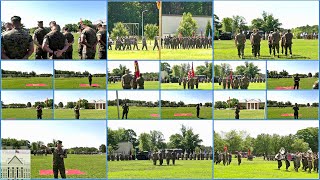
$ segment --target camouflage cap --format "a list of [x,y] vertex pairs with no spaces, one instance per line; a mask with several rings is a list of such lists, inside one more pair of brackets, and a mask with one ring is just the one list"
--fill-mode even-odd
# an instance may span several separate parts
[[13,16],[12,18],[11,16],[11,20],[12,22],[17,21],[21,21],[21,17],[17,16]]

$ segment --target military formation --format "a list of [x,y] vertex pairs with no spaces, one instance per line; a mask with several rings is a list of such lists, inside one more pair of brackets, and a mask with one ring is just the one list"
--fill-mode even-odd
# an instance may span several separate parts
[[266,79],[264,78],[251,78],[251,79],[246,76],[236,76],[231,78],[231,76],[226,76],[222,78],[220,77],[218,78],[218,82],[219,86],[222,86],[222,89],[248,89],[250,83],[265,83],[266,81]]
[[[200,37],[202,36],[187,37],[165,36],[166,37],[160,39],[157,35],[154,39],[154,44],[153,42],[152,50],[159,50],[160,46],[164,49],[207,49],[212,48],[212,38],[210,37]],[[140,39],[136,36],[128,36],[124,37],[116,37],[116,39],[114,43],[109,37],[108,40],[108,50],[112,50],[112,44],[116,44],[114,50],[124,51],[126,50],[148,50],[148,46],[146,37],[142,37],[142,45],[141,49],[139,49],[138,43]]]
[[[227,166],[231,164],[232,160],[232,153],[227,151],[223,152],[220,152],[216,151],[214,155],[214,163],[217,165],[221,163],[222,162],[224,166],[228,165]],[[236,157],[238,161],[238,165],[240,166],[242,161],[242,158],[243,156],[241,151],[239,151],[237,152],[235,157]]]
[[[292,34],[290,29],[289,29],[285,32],[280,33],[278,29],[273,30],[275,31],[270,31],[268,34],[268,39],[269,55],[273,55],[273,57],[277,57],[280,58],[280,45],[281,47],[281,53],[285,55],[287,57],[289,52],[290,56],[291,59],[292,55],[292,44],[293,34]],[[254,29],[252,34],[250,36],[250,42],[252,50],[252,54],[254,57],[259,59],[261,54],[260,53],[260,49],[262,36],[259,34],[259,30],[258,29]],[[246,36],[241,29],[238,34],[235,37],[235,45],[237,48],[239,58],[244,59],[245,54],[244,53],[246,41]]]
[[124,89],[144,89],[144,81],[145,81],[142,74],[140,72],[140,76],[137,78],[136,76],[132,76],[129,72],[129,69],[127,69],[126,68],[125,73],[121,78],[121,82],[123,90]]
[[[35,52],[35,59],[73,59],[73,51],[74,37],[67,27],[64,27],[61,33],[61,27],[54,21],[49,22],[50,29],[49,33],[45,27],[44,29],[43,21],[38,21],[38,27],[35,31],[33,37],[27,31],[22,28],[21,18],[18,16],[13,16],[11,19],[11,23],[6,23],[6,31],[2,35],[2,59],[27,59]],[[105,25],[99,24],[96,26],[98,31],[82,23],[78,26],[80,36],[78,40],[78,52],[80,59],[95,59],[96,50],[98,53],[98,59],[106,59],[106,29]]]

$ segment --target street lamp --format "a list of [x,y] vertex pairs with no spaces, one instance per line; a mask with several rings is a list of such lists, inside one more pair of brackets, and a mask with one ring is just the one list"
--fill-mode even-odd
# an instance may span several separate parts
[[144,35],[144,21],[143,16],[144,18],[144,12],[147,12],[149,10],[146,10],[142,11],[142,29],[141,27],[142,31],[142,39]]

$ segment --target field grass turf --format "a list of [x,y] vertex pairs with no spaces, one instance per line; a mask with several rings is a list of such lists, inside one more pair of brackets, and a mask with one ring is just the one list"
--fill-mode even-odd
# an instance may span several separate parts
[[[294,39],[293,42],[292,48],[293,54],[293,58],[287,57],[283,54],[281,54],[281,46],[280,49],[280,58],[274,58],[272,54],[270,57],[269,52],[268,41],[266,40],[262,40],[261,43],[260,52],[261,54],[260,59],[268,60],[279,59],[285,59],[314,60],[318,60],[318,40],[312,40]],[[215,40],[214,43],[214,59],[217,60],[239,60],[237,49],[235,46],[234,40]],[[252,56],[252,51],[250,42],[247,38],[244,55],[245,55],[245,59],[257,59]]]
[[[80,60],[80,56],[78,54],[78,39],[80,35],[79,33],[72,33],[74,37],[73,51],[73,55],[72,55],[74,60]],[[28,58],[31,59],[35,59],[35,52]],[[96,51],[95,59],[98,59],[98,51]],[[96,49],[98,50],[98,45]],[[32,35],[33,37],[33,34]]]
[[[169,89],[180,90],[184,90],[183,88],[183,84],[180,85],[180,87],[178,83],[161,83],[161,89]],[[212,83],[199,83],[198,89],[201,90],[212,90]],[[196,90],[195,88],[194,90]]]
[[[278,87],[293,87],[294,85],[294,83],[293,78],[281,78],[279,79],[275,78],[268,78],[268,89],[276,89]],[[312,89],[312,87],[314,83],[318,78],[301,78],[300,80],[299,89]]]
[[[52,77],[39,77],[25,78],[19,77],[17,78],[2,78],[2,89],[52,89]],[[37,87],[31,86],[26,86],[26,84],[45,84],[48,86],[41,86]]]
[[214,165],[214,178],[229,179],[233,178],[242,179],[265,179],[269,178],[276,179],[284,179],[288,178],[293,179],[293,178],[298,179],[318,179],[318,173],[314,172],[310,173],[306,172],[303,172],[301,168],[302,164],[299,170],[299,172],[295,172],[293,162],[290,162],[289,172],[285,170],[285,163],[286,162],[282,161],[283,164],[280,170],[277,169],[277,161],[264,161],[262,157],[255,158],[251,161],[248,161],[244,158],[242,158],[242,162],[240,166],[238,166],[238,160],[233,156],[231,164],[228,166],[223,166],[222,161],[219,165]]
[[[177,50],[169,49],[161,49],[161,60],[212,60],[212,50],[211,48],[209,49],[175,49]],[[140,50],[131,50],[119,51],[114,50],[115,49],[115,45],[112,46],[112,50],[108,50],[108,59],[113,60],[159,60],[159,53],[157,49],[153,50],[152,51],[153,45],[148,44],[148,51],[145,50],[141,51],[142,45],[138,44]]]
[[[292,107],[281,108],[275,107],[268,107],[268,116],[267,114],[268,119],[294,119],[294,117],[292,116],[280,116],[283,114],[293,114],[294,112],[292,108]],[[299,107],[299,119],[318,119],[318,107]]]
[[[196,117],[196,107],[162,107],[161,110],[162,111],[161,118],[164,119],[199,119]],[[210,107],[204,107],[200,109],[200,119],[212,119],[212,108]],[[193,115],[191,116],[174,116],[174,114],[181,114],[184,113],[190,113]]]
[[[158,107],[140,107],[130,106],[129,108],[128,119],[159,119],[159,117],[153,116],[151,116],[152,114],[160,116],[160,108]],[[118,120],[117,108],[116,106],[108,106],[108,119]],[[119,109],[120,113],[120,120],[122,117],[122,108],[120,105]]]
[[[158,90],[159,88],[159,81],[145,81],[144,87],[145,89],[154,90]],[[121,82],[117,82],[115,83],[108,83],[108,90],[119,90],[123,89],[121,85]]]
[[[81,109],[80,112],[80,119],[106,119],[106,110],[102,110],[88,109]],[[75,119],[74,110],[72,109],[55,109],[54,112],[54,118],[57,119]]]
[[[248,89],[251,90],[259,90],[266,89],[266,83],[250,83]],[[221,84],[219,87],[219,83],[214,83],[214,89],[216,90],[223,89],[223,87]],[[228,90],[227,88],[226,90]],[[230,90],[232,90],[231,88]]]
[[[261,109],[259,110],[240,110],[240,119],[264,119],[265,117],[264,112],[265,114],[265,111]],[[235,119],[235,110],[221,110],[215,109],[214,112],[214,119]]]
[[[36,109],[32,108],[3,108],[2,111],[2,119],[21,119],[25,120],[32,119],[37,119],[37,114]],[[42,118],[45,119],[53,119],[53,110],[51,109],[43,109],[43,114]]]
[[[82,175],[67,175],[67,178],[102,178],[106,179],[106,156],[105,154],[101,155],[78,155],[68,154],[68,156],[64,161],[66,170],[71,169],[77,169],[86,174]],[[41,175],[39,174],[40,170],[52,170],[52,155],[44,156],[33,156],[32,154],[31,159],[31,177],[32,179],[37,178],[53,178],[53,175]],[[60,179],[60,175],[59,173],[59,177]]]
[[80,84],[89,84],[88,79],[89,78],[55,78],[55,89],[106,89],[106,77],[93,77],[92,85],[93,84],[98,84],[101,86],[99,87],[80,87]]
[[159,160],[158,165],[154,166],[152,160],[138,160],[134,161],[108,161],[108,179],[212,179],[212,160],[176,160],[174,167],[170,162],[170,166],[164,165],[159,167]]

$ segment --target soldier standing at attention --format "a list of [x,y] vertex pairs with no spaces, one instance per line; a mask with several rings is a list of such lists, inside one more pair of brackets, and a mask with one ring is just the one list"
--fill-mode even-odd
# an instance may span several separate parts
[[166,153],[166,162],[169,167],[171,156],[171,154],[168,150]]
[[234,77],[236,78],[233,80],[233,89],[239,89],[239,82],[240,84],[238,77]]
[[285,44],[285,55],[287,56],[288,51],[287,51],[289,47],[290,55],[291,58],[292,56],[292,44],[293,34],[292,34],[290,29],[289,28],[286,34],[285,32],[284,38],[285,42],[284,46]]
[[56,149],[54,149],[53,154],[53,168],[54,178],[56,179],[58,178],[58,174],[60,171],[61,178],[66,178],[65,167],[64,163],[64,159],[67,158],[67,151],[63,149],[62,148],[62,141],[58,140],[56,144]]
[[259,34],[257,29],[255,29],[253,34],[252,37],[253,53],[254,57],[257,57],[257,55],[259,59],[260,56],[260,48],[261,38],[260,34]]
[[174,150],[171,154],[172,162],[173,165],[175,165],[176,156],[176,152]]
[[67,40],[64,35],[60,32],[60,26],[58,25],[53,25],[50,32],[44,37],[44,40],[42,46],[43,50],[44,50],[49,53],[50,60],[51,59],[64,59],[64,54],[69,47],[69,44]]
[[285,36],[284,35],[286,34],[283,33],[279,36],[281,36],[281,53],[283,54],[284,53],[285,45]]
[[133,79],[131,75],[129,73],[129,69],[126,69],[125,72],[126,74],[122,76],[121,80],[122,84],[122,88],[125,89],[131,89],[131,83]]
[[37,113],[37,119],[42,119],[42,108],[39,104],[36,109]]
[[36,46],[35,60],[36,59],[47,59],[47,52],[42,49],[42,46],[45,35],[48,33],[44,28],[43,25],[43,21],[38,21],[38,29],[35,30],[33,38],[33,41]]
[[309,150],[307,158],[309,171],[307,172],[311,173],[312,167],[313,169],[312,164],[313,158],[311,150]]
[[137,78],[134,76],[131,82],[131,85],[132,89],[137,89],[138,86],[137,82]]
[[140,72],[140,77],[137,78],[137,81],[138,89],[144,89],[144,79],[141,73]]
[[300,79],[298,74],[298,72],[294,78],[294,89],[299,89],[299,85]]
[[126,103],[124,103],[124,105],[122,107],[123,111],[122,118],[123,120],[125,116],[125,119],[128,119],[127,116],[128,118],[129,106],[128,107]]
[[153,49],[154,51],[155,47],[157,47],[159,51],[158,39],[157,35],[154,39],[154,45]]
[[[83,51],[83,44],[81,42],[81,36],[79,36],[78,41],[78,54],[80,59],[83,59],[82,55]],[[81,28],[79,28],[79,32],[81,35]]]
[[161,165],[162,167],[163,162],[163,158],[164,158],[162,151],[161,150],[158,154],[160,167]]
[[276,52],[277,50],[278,58],[280,57],[279,54],[279,44],[280,38],[281,38],[279,33],[277,28],[276,30],[275,28],[275,32],[272,33],[272,39],[273,51],[274,57],[276,56]]
[[76,105],[74,109],[75,117],[75,119],[79,119],[80,117],[80,109],[78,105]]
[[198,104],[197,103],[196,108],[197,118],[200,118],[200,108],[202,105],[202,103]]
[[96,49],[97,41],[98,43],[95,30],[88,26],[84,25],[80,25],[81,27],[82,32],[81,33],[81,42],[83,45],[82,58],[85,59],[94,59],[95,57]]
[[195,84],[197,90],[199,85],[199,80],[197,76],[195,79]]
[[273,31],[270,31],[269,36],[268,34],[268,39],[269,53],[271,56],[272,52],[272,35]]
[[142,49],[143,51],[145,47],[147,51],[148,49],[147,50],[147,45],[146,38],[144,36],[142,39],[142,44],[143,44]]
[[244,51],[245,47],[246,37],[241,30],[240,30],[238,34],[235,37],[235,44],[237,48],[238,52],[239,59],[240,58],[244,59]]
[[152,155],[153,165],[156,165],[157,164],[158,156],[155,150]]
[[64,29],[64,33],[63,33],[68,42],[68,46],[69,46],[66,52],[65,53],[65,59],[70,59],[71,61],[72,57],[73,51],[74,35],[73,37],[72,33],[70,33],[68,28],[66,26]]
[[296,102],[294,108],[293,106],[294,114],[294,119],[299,119],[299,112],[298,114],[299,109],[298,105]]
[[222,81],[223,89],[226,89],[227,80],[226,77],[223,77]]
[[98,24],[97,27],[98,27],[98,31],[96,37],[97,35],[98,47],[98,55],[99,59],[106,59],[106,41],[107,35],[106,30],[102,24]]
[[238,103],[235,108],[236,108],[235,111],[235,119],[239,119],[239,117],[240,109]]
[[1,50],[2,59],[28,59],[32,54],[34,50],[33,40],[32,39],[31,35],[26,31],[21,28],[21,18],[18,16],[13,16],[11,19],[13,29],[6,32],[2,34],[1,40],[2,52]]
[[186,78],[183,78],[183,88],[186,89],[186,86],[187,82]]
[[91,87],[92,83],[92,74],[89,74],[88,79],[90,87]]
[[239,167],[240,166],[242,157],[241,152],[238,152],[237,156],[238,162]]

